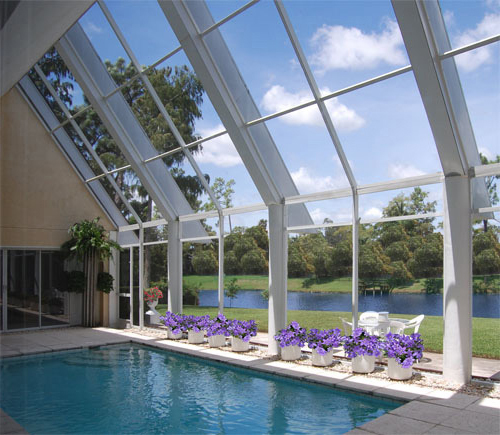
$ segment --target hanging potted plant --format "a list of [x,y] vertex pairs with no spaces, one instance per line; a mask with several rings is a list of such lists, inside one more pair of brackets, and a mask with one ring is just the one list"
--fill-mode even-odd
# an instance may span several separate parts
[[190,315],[184,317],[184,330],[188,332],[188,342],[192,344],[200,344],[204,342],[204,337],[206,325],[209,319],[209,315],[203,316],[198,316]]
[[351,335],[344,337],[343,344],[344,349],[348,357],[352,358],[352,368],[353,372],[362,373],[370,373],[374,371],[375,365],[375,358],[380,355],[381,344],[378,337],[367,333],[368,332],[361,328],[356,328]]
[[[74,256],[78,259],[83,262],[86,282],[85,288],[83,294],[83,325],[93,327],[97,324],[94,314],[95,297],[95,292],[98,288],[98,282],[99,262],[108,259],[112,254],[112,249],[121,250],[121,247],[115,242],[109,239],[103,226],[99,224],[99,216],[91,221],[84,220],[70,227],[69,232],[71,239],[63,244],[61,248],[68,253],[68,256]],[[102,283],[101,288],[111,289],[106,282]],[[109,284],[109,277],[103,279]]]
[[233,351],[240,352],[249,350],[249,342],[252,337],[256,336],[257,332],[257,326],[254,320],[246,321],[232,320],[228,328],[229,332],[231,336],[231,345]]
[[172,313],[167,311],[164,316],[160,316],[160,320],[167,328],[167,336],[169,339],[178,340],[182,338],[184,325],[184,316],[180,314]]
[[388,368],[387,373],[389,378],[396,380],[406,380],[412,378],[412,365],[422,359],[424,347],[420,334],[402,335],[389,333],[385,335],[385,340],[382,344],[383,352],[388,359]]
[[230,322],[223,314],[219,314],[218,316],[213,319],[208,320],[207,323],[206,328],[209,345],[211,347],[220,347],[225,346],[226,342],[226,337],[230,336],[229,328]]
[[307,336],[307,332],[305,328],[300,327],[299,323],[293,320],[288,327],[279,331],[280,332],[273,337],[278,342],[281,349],[281,359],[288,361],[300,359],[301,355],[301,347],[304,346]]
[[159,299],[163,298],[163,292],[157,287],[152,287],[152,288],[144,290],[144,298],[149,308],[145,315],[149,315],[150,321],[152,323],[160,323],[160,314],[156,311],[155,307],[157,306]]
[[333,349],[341,344],[342,340],[341,331],[338,329],[325,330],[311,329],[307,335],[308,346],[312,351],[312,365],[317,366],[327,366],[333,364]]

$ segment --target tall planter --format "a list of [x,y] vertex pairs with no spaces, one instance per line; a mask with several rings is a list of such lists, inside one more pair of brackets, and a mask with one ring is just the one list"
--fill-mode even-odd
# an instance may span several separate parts
[[95,293],[97,284],[98,266],[98,257],[95,249],[92,249],[84,254],[84,268],[86,279],[86,284],[83,296],[83,301],[82,324],[87,327],[93,327],[97,325],[95,313]]

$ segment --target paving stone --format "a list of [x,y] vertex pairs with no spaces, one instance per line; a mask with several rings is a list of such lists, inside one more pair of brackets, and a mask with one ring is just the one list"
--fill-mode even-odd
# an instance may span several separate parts
[[340,388],[352,390],[360,392],[372,392],[377,389],[382,388],[388,385],[388,381],[385,381],[380,379],[359,377],[360,376],[351,376],[338,383],[338,387]]
[[424,422],[388,413],[376,419],[361,426],[360,429],[382,435],[412,435],[423,434],[432,428],[434,424]]
[[467,407],[466,410],[483,413],[496,415],[500,415],[500,399],[490,398],[482,398]]
[[465,410],[461,410],[459,413],[445,420],[441,423],[442,425],[454,428],[460,430],[467,431],[479,434],[500,434],[500,415],[493,415],[482,413]]
[[366,431],[359,428],[356,428],[346,433],[346,435],[364,435],[371,434],[371,432]]
[[438,424],[443,422],[443,421],[460,413],[457,409],[445,407],[417,401],[413,401],[391,411],[389,413],[418,420],[430,423]]
[[425,433],[428,434],[435,434],[456,435],[464,435],[471,434],[474,432],[463,431],[465,430],[460,430],[440,425],[436,425],[427,432]]
[[478,400],[480,398],[477,396],[469,395],[446,390],[435,390],[437,391],[432,391],[422,396],[418,400],[439,405],[461,409],[465,409],[465,408]]

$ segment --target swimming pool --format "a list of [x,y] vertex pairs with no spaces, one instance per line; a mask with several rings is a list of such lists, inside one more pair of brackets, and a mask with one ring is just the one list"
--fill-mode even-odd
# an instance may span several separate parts
[[342,433],[371,420],[401,405],[397,402],[337,390],[332,388],[260,373],[135,344],[128,344],[2,360],[0,376],[0,406],[30,433],[260,433]]

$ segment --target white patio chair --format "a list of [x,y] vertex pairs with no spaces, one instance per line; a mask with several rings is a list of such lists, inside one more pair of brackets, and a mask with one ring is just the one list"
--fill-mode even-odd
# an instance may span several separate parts
[[410,320],[405,324],[405,328],[403,329],[409,329],[414,328],[414,333],[418,333],[419,328],[421,324],[425,317],[426,316],[422,314]]
[[360,314],[359,320],[361,320],[361,321],[373,318],[376,320],[378,320],[378,312],[372,311],[367,311]]
[[392,321],[390,321],[390,323],[389,328],[391,333],[396,334],[403,334],[406,325],[402,322],[394,320]]

